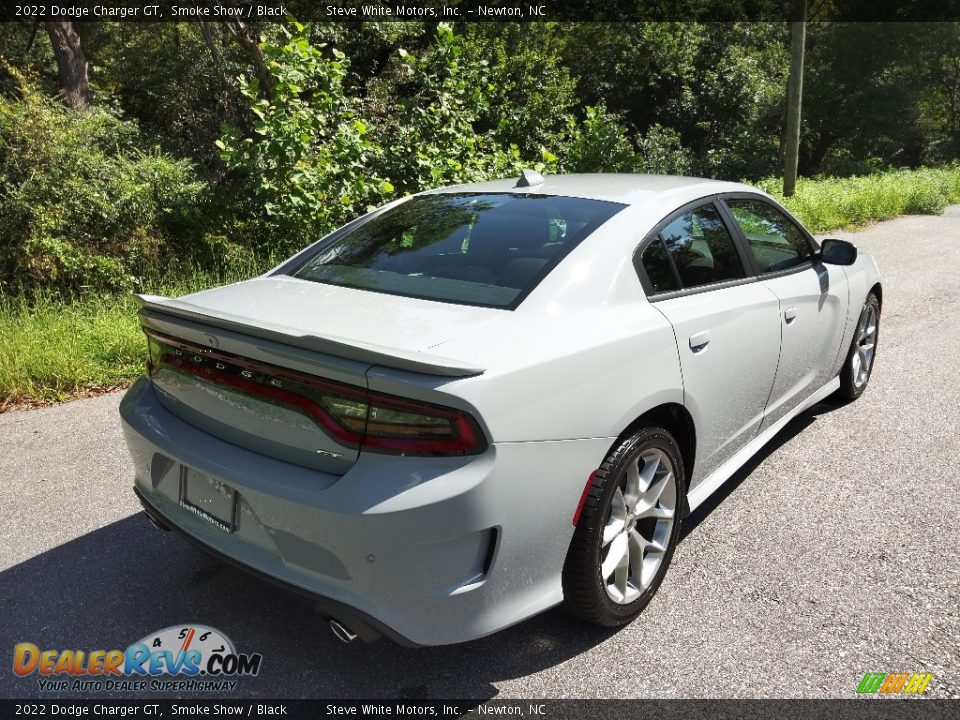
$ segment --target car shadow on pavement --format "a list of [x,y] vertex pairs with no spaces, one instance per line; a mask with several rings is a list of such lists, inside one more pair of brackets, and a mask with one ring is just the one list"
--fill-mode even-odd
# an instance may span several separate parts
[[[497,696],[494,681],[525,676],[561,663],[603,642],[614,632],[585,625],[557,609],[490,637],[456,646],[410,649],[384,640],[368,645],[358,641],[348,645],[336,640],[308,602],[213,559],[173,533],[156,531],[140,512],[89,533],[0,572],[0,647],[8,672],[0,672],[0,698],[56,697],[56,693],[39,692],[36,674],[21,679],[10,672],[14,644],[27,641],[44,649],[123,649],[152,632],[174,625],[197,623],[211,626],[231,637],[240,653],[261,652],[263,661],[259,677],[242,679],[231,697],[452,698],[485,700]],[[197,693],[196,697],[220,697],[224,695]]]
[[849,402],[831,396],[801,413],[776,434],[765,446],[700,505],[697,509],[684,519],[680,538],[681,542],[687,537],[728,497],[735,491],[744,480],[772,454],[815,422],[818,415],[831,412],[843,406]]
[[[453,698],[484,700],[497,696],[495,682],[528,676],[564,662],[609,640],[617,631],[585,625],[557,608],[489,637],[456,646],[408,649],[384,639],[370,646],[357,642],[347,645],[335,639],[307,601],[214,560],[173,533],[159,532],[139,513],[89,533],[0,572],[0,644],[9,668],[14,644],[28,641],[44,649],[123,649],[151,632],[173,625],[197,623],[216,627],[232,639],[240,652],[260,652],[264,659],[259,677],[243,679],[232,697]],[[816,415],[838,405],[824,402],[792,421],[773,441],[690,516],[684,527],[684,538],[767,457],[814,421]],[[0,673],[0,697],[31,697],[40,695],[35,675],[22,679],[9,672]]]

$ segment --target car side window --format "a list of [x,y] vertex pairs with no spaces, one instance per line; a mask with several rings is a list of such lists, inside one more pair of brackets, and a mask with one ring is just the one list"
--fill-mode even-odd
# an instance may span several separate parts
[[723,222],[717,208],[711,203],[694,209],[676,218],[661,230],[659,237],[675,267],[684,289],[726,281],[745,277],[744,269],[731,236]]
[[679,290],[680,287],[664,245],[661,239],[658,237],[642,252],[641,261],[652,288],[653,294]]
[[790,268],[803,263],[811,257],[812,250],[806,238],[795,224],[784,214],[773,206],[760,200],[742,199],[729,199],[725,201],[732,215],[746,238],[761,273],[773,272]]

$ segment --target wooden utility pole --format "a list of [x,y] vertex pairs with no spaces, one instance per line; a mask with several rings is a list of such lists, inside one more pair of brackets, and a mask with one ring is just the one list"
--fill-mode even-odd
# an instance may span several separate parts
[[798,164],[801,112],[806,25],[806,0],[798,0],[798,6],[800,21],[791,22],[791,57],[788,86],[783,183],[783,195],[788,197],[793,195],[795,191]]

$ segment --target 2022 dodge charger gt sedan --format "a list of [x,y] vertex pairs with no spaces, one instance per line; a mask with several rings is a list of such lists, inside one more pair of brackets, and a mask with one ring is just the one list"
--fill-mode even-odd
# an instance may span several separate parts
[[663,582],[685,515],[698,506],[795,415],[834,392],[854,400],[867,386],[875,356],[882,296],[875,262],[844,241],[818,242],[769,196],[744,185],[678,177],[627,175],[540,176],[526,170],[521,178],[442,188],[395,201],[344,226],[259,278],[172,299],[143,295],[140,317],[149,341],[149,373],[128,391],[119,410],[136,469],[135,490],[155,526],[176,529],[215,555],[312,597],[342,639],[386,635],[404,644],[434,645],[465,641],[491,633],[561,603],[587,621],[615,627],[635,618]]

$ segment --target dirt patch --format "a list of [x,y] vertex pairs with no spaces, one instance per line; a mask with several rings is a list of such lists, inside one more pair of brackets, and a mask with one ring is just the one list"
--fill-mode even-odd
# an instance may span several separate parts
[[30,396],[14,399],[6,399],[0,400],[0,414],[10,412],[33,409],[61,404],[75,400],[85,398],[95,397],[127,388],[131,383],[127,382],[119,384],[81,388],[67,394],[59,399],[49,399],[35,398]]

